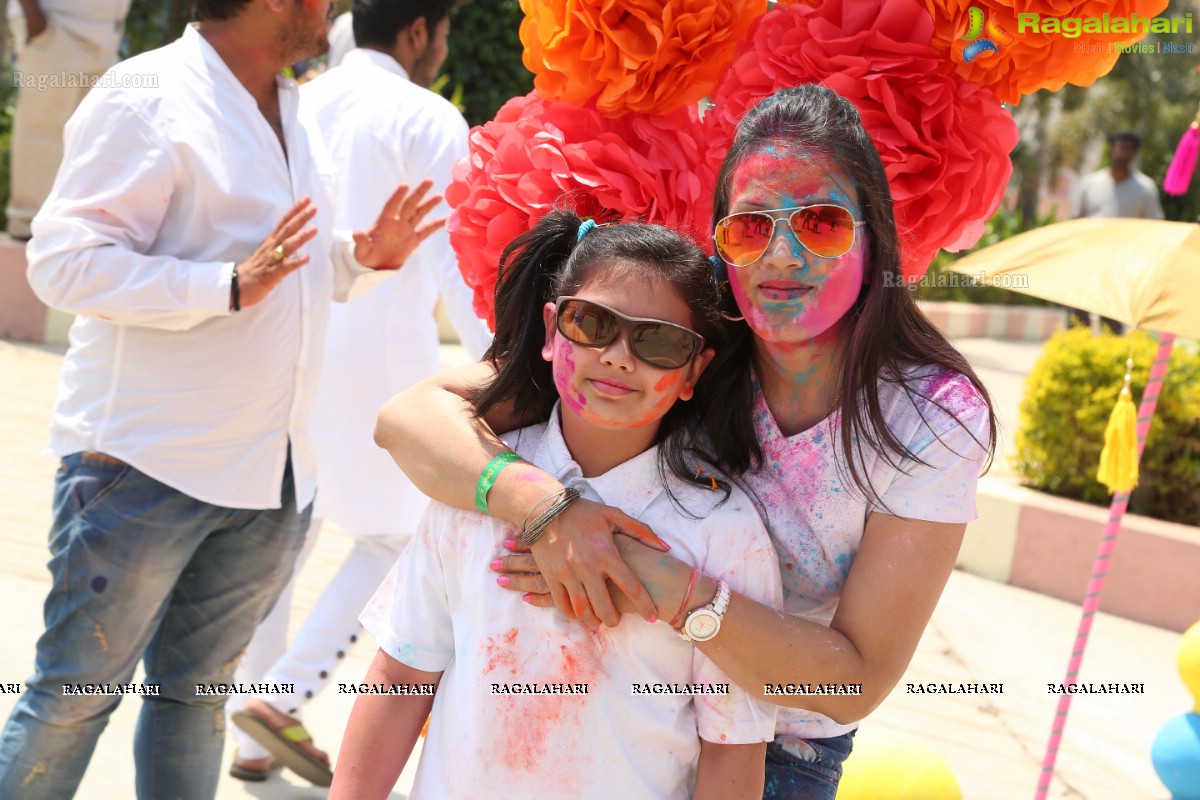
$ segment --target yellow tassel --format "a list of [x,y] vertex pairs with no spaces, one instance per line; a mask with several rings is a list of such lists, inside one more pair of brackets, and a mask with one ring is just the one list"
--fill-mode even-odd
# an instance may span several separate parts
[[1132,490],[1138,483],[1138,453],[1136,428],[1137,412],[1133,402],[1129,386],[1131,377],[1129,373],[1133,361],[1129,359],[1123,388],[1105,429],[1105,443],[1101,454],[1097,480],[1104,484],[1112,494]]

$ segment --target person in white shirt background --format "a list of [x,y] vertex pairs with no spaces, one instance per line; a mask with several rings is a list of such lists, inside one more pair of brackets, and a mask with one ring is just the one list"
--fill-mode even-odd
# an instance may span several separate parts
[[74,795],[102,730],[141,659],[146,673],[134,746],[137,795],[142,800],[207,800],[215,795],[223,746],[225,691],[201,688],[230,681],[239,654],[288,579],[309,523],[316,476],[307,430],[330,305],[385,280],[442,221],[422,221],[439,199],[422,200],[430,185],[397,189],[368,233],[334,233],[334,172],[314,123],[299,110],[297,85],[278,75],[284,66],[325,50],[329,3],[268,0],[197,0],[197,23],[171,44],[113,67],[116,87],[130,74],[156,74],[157,88],[96,88],[88,94],[66,127],[64,161],[49,197],[33,223],[27,277],[45,303],[75,315],[52,422],[51,451],[60,457],[50,538],[52,587],[45,603],[45,632],[37,643],[36,668],[0,736],[0,798],[63,800]]
[[[7,207],[8,233],[17,240],[26,240],[31,236],[30,223],[49,193],[63,155],[63,126],[90,88],[92,79],[103,75],[118,59],[118,50],[131,0],[8,0],[7,12],[16,52],[13,77],[20,85],[13,121],[9,203]],[[57,79],[57,87],[47,84],[52,77]],[[45,78],[47,86],[36,83]]]
[[[1110,166],[1090,173],[1082,179],[1071,217],[1129,218],[1164,219],[1157,186],[1153,179],[1132,166],[1141,148],[1141,138],[1132,131],[1120,131],[1109,136]],[[1069,325],[1091,326],[1090,312],[1067,306]],[[1121,333],[1121,324],[1117,321],[1100,315],[1100,329],[1113,333]]]
[[[750,360],[744,357],[748,335],[723,325],[719,287],[711,265],[697,246],[662,226],[632,223],[597,226],[566,210],[555,210],[505,249],[496,299],[496,340],[488,356],[498,373],[475,392],[479,410],[510,404],[538,423],[506,435],[511,451],[492,463],[501,469],[519,456],[558,476],[566,488],[546,498],[522,530],[486,513],[487,483],[481,483],[472,512],[432,502],[414,538],[361,617],[381,648],[364,681],[385,686],[437,685],[436,694],[360,695],[354,705],[335,773],[331,800],[387,798],[432,707],[428,733],[410,798],[654,798],[658,800],[759,800],[767,742],[774,737],[775,708],[729,680],[693,643],[716,634],[732,587],[779,609],[783,587],[772,543],[750,499],[721,473],[745,470],[756,456],[750,402]],[[613,503],[658,530],[674,554],[721,581],[716,602],[684,603],[647,620],[627,615],[617,627],[596,629],[528,607],[516,593],[487,593],[504,539],[535,539],[555,517],[581,496]]]
[[[248,699],[236,694],[230,702],[238,751],[230,774],[245,780],[264,780],[268,775],[272,754],[307,780],[327,786],[331,779],[327,755],[316,749],[308,732],[298,727],[303,705],[330,684],[342,659],[359,637],[358,614],[411,537],[428,501],[373,442],[373,426],[379,408],[397,393],[439,371],[438,332],[433,309],[439,295],[467,353],[477,361],[491,340],[486,326],[472,311],[472,292],[463,280],[445,231],[438,231],[415,251],[397,276],[370,294],[332,309],[323,368],[311,426],[319,490],[314,508],[313,531],[295,568],[298,572],[323,519],[356,536],[354,547],[325,589],[290,647],[286,646],[290,585],[251,641],[238,672],[238,681],[293,685],[294,692]],[[468,125],[452,103],[428,89],[446,57],[452,0],[357,0],[353,17],[361,46],[347,54],[343,63],[300,88],[301,103],[321,129],[340,178],[335,228],[353,228],[368,223],[392,186],[428,175],[439,193],[449,185],[453,163],[467,152]]]
[[327,68],[331,69],[340,65],[346,54],[356,47],[351,12],[345,12],[335,18],[329,34],[330,47],[327,56]]

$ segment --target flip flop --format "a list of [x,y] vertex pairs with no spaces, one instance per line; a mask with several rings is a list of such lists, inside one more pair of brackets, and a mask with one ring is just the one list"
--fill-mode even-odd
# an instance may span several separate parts
[[232,714],[232,721],[248,735],[265,748],[283,765],[314,785],[325,787],[331,786],[333,773],[327,765],[298,746],[301,742],[312,742],[312,737],[302,725],[298,724],[280,729],[272,726],[268,721],[249,711],[243,710]]
[[234,760],[230,767],[229,771],[229,775],[242,781],[253,782],[262,782],[267,780],[271,772],[280,767],[273,758],[269,761],[268,766],[264,769],[254,769],[243,766],[239,763],[235,754]]

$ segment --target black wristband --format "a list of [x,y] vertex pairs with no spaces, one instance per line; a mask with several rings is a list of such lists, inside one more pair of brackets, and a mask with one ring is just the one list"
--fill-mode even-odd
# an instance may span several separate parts
[[232,272],[231,283],[231,310],[235,312],[240,311],[240,296],[238,279],[237,266],[235,265]]

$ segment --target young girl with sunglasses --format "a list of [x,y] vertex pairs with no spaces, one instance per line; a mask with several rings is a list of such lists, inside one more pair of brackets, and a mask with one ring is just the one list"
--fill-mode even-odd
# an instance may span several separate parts
[[[554,211],[504,251],[496,300],[497,335],[488,356],[498,371],[471,395],[480,412],[513,401],[544,422],[506,435],[507,450],[487,468],[490,476],[518,457],[554,475],[561,484],[532,507],[520,528],[488,515],[488,479],[479,487],[474,511],[432,503],[412,542],[364,612],[361,621],[381,645],[365,683],[386,686],[438,685],[435,696],[361,696],[355,703],[335,773],[331,798],[387,797],[431,709],[430,723],[411,798],[423,798],[758,798],[762,792],[764,752],[775,731],[775,708],[737,688],[694,647],[734,590],[775,608],[782,604],[779,567],[768,535],[749,499],[718,471],[743,471],[757,456],[749,403],[749,362],[739,351],[739,334],[722,325],[719,287],[700,248],[659,225],[625,224],[596,227],[566,211]],[[685,619],[681,604],[658,621],[633,618],[614,628],[594,629],[526,605],[517,594],[479,591],[506,540],[532,541],[580,496],[619,508],[652,524],[697,580],[701,572],[719,581],[708,611]],[[720,423],[702,440],[697,435],[716,419]],[[687,621],[692,639],[675,633]]]
[[[995,423],[986,391],[964,359],[918,310],[901,277],[898,234],[883,166],[854,106],[827,88],[808,85],[779,91],[745,114],[720,173],[714,205],[714,238],[728,286],[725,310],[735,330],[752,333],[754,428],[765,459],[741,478],[767,525],[781,562],[786,616],[735,592],[714,636],[697,646],[738,683],[780,706],[775,742],[768,747],[765,799],[832,800],[858,722],[882,702],[903,675],[949,576],[968,521],[974,518],[977,477],[992,453]],[[654,523],[595,503],[578,502],[561,515],[531,551],[502,559],[500,584],[587,621],[616,622],[616,606],[648,615],[686,601],[688,609],[711,602],[717,585],[703,575],[687,594],[691,568],[662,551],[653,534]],[[482,365],[426,382],[393,400],[381,414],[375,437],[422,490],[449,504],[467,503],[481,469],[502,446],[494,434],[520,425],[527,410],[518,405],[491,409],[482,419],[462,412],[468,386],[488,370]],[[515,465],[502,473],[491,491],[493,514],[518,521],[558,481],[530,465]],[[858,686],[857,694],[788,691],[788,685]]]

